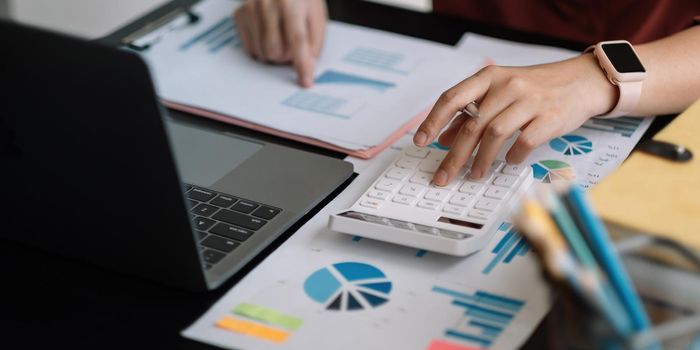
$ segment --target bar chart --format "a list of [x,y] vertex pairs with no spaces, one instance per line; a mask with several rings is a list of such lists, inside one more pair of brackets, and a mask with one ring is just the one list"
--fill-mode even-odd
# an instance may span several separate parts
[[508,264],[517,258],[524,256],[530,251],[530,247],[524,238],[513,228],[511,224],[505,222],[500,225],[498,230],[500,234],[505,233],[496,245],[491,251],[492,257],[482,271],[482,274],[488,275],[498,266],[504,264]]
[[582,128],[617,134],[627,138],[631,137],[634,133],[644,121],[644,117],[620,117],[618,118],[605,119],[597,118],[592,118],[585,122],[581,127]]
[[497,340],[524,306],[525,302],[517,299],[480,290],[475,290],[471,292],[463,292],[439,286],[433,286],[432,291],[451,298],[451,305],[457,308],[463,309],[463,315],[455,325],[445,330],[443,334],[446,338],[482,347],[489,347]]
[[233,20],[230,16],[226,16],[226,17],[198,33],[181,44],[179,48],[180,51],[186,51],[197,46],[202,46],[206,48],[209,53],[213,54],[217,53],[224,48],[228,46],[239,48],[242,45],[238,34],[235,28],[235,24]]

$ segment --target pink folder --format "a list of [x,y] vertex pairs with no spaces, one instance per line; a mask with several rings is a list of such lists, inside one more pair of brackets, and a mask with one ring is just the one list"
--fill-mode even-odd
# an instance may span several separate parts
[[163,104],[170,108],[201,116],[261,132],[288,139],[347,154],[351,156],[364,159],[368,159],[373,157],[386,148],[397,141],[401,137],[418,124],[426,117],[431,108],[429,107],[401,126],[382,143],[373,147],[363,150],[351,150],[309,137],[298,135],[267,127],[254,123],[208,110],[185,105],[170,101],[162,100]]

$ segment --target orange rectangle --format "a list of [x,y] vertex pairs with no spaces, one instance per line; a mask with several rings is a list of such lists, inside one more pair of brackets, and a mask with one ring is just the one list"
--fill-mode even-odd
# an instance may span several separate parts
[[442,340],[433,340],[430,344],[427,350],[476,350],[479,348],[475,348],[452,343]]
[[270,341],[280,343],[285,342],[291,333],[263,325],[229,317],[224,317],[217,322],[216,326],[223,329],[234,332]]

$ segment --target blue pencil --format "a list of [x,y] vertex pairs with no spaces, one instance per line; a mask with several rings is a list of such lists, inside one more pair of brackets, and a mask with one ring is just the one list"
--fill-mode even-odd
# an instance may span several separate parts
[[642,331],[650,328],[650,321],[619,256],[616,252],[605,227],[601,220],[593,211],[585,196],[584,190],[577,186],[573,186],[568,192],[566,198],[581,226],[583,232],[586,236],[600,264],[607,275],[614,289],[630,317],[634,331]]

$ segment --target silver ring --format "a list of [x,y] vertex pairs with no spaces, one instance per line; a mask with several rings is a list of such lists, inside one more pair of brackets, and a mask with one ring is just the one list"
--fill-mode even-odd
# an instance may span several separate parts
[[473,118],[480,118],[479,107],[476,101],[473,101],[469,103],[466,106],[461,109],[461,112]]

